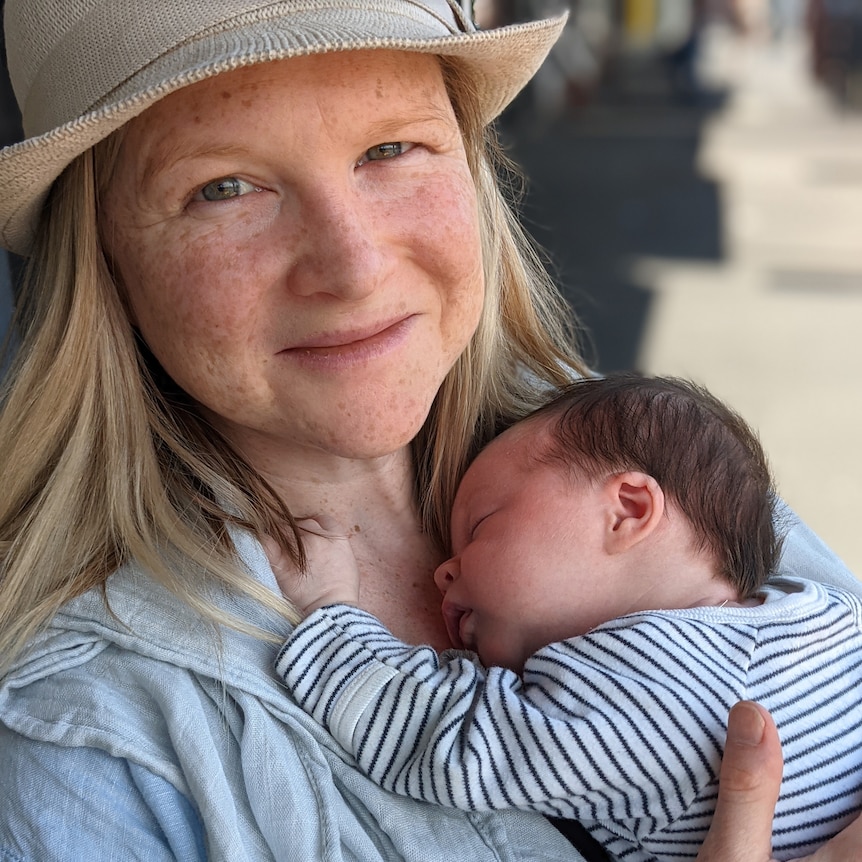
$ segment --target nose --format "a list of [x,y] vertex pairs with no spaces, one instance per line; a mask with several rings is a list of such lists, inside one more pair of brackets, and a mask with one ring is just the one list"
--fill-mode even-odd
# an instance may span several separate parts
[[306,296],[321,293],[332,295],[348,301],[362,299],[373,293],[383,282],[386,266],[385,240],[380,225],[380,213],[372,211],[365,205],[361,194],[348,187],[331,189],[324,194],[309,195],[301,209],[301,222],[290,286],[295,295]]
[[439,566],[435,571],[434,576],[435,583],[442,594],[445,595],[447,591],[457,578],[460,570],[460,564],[459,557],[452,557]]

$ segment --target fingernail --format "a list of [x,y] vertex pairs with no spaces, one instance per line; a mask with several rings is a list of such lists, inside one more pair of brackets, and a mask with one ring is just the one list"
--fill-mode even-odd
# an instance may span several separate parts
[[762,741],[765,725],[765,721],[760,712],[755,705],[749,702],[740,702],[731,709],[732,719],[728,727],[728,737],[738,744],[753,746],[759,745]]

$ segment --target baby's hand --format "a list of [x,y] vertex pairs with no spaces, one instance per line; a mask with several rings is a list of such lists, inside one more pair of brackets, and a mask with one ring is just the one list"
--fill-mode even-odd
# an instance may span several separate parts
[[359,596],[359,570],[348,538],[338,530],[330,520],[322,517],[315,519],[307,519],[296,521],[303,534],[302,538],[307,560],[307,570],[300,573],[274,541],[264,541],[264,547],[281,591],[305,616],[324,605],[337,603],[358,604]]

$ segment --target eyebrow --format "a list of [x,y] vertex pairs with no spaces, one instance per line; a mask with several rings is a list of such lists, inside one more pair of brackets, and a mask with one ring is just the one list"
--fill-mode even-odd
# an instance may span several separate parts
[[426,102],[416,104],[416,114],[412,113],[408,116],[397,115],[383,118],[378,122],[371,121],[368,130],[370,134],[378,133],[383,134],[390,130],[395,131],[407,127],[441,122],[457,124],[457,120],[452,110],[438,109],[433,109]]
[[180,148],[176,143],[168,143],[155,149],[148,154],[142,165],[141,177],[145,182],[150,180],[157,171],[163,171],[172,169],[178,164],[184,161],[204,157],[219,158],[244,156],[248,151],[246,147],[234,145],[223,145],[219,146],[204,144],[191,150]]
[[[141,170],[141,180],[145,183],[149,182],[158,171],[166,171],[185,161],[190,161],[200,158],[234,158],[246,156],[249,152],[247,147],[233,144],[215,145],[204,142],[190,150],[181,147],[173,141],[162,141],[144,160]],[[377,138],[381,142],[391,140],[410,128],[439,123],[451,124],[453,133],[461,137],[461,129],[454,114],[441,107],[433,107],[423,102],[416,104],[417,114],[389,116],[382,118],[376,122],[372,120],[362,133],[365,138]]]

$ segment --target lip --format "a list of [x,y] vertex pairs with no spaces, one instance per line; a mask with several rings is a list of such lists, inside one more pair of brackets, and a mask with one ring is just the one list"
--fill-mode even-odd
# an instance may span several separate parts
[[407,338],[417,315],[409,314],[395,318],[373,323],[363,327],[322,333],[308,338],[279,351],[279,355],[287,356],[297,361],[317,365],[336,366],[342,364],[350,364],[376,358],[398,348]]
[[461,634],[461,624],[465,617],[470,613],[469,609],[463,607],[450,602],[444,601],[441,607],[442,614],[449,638],[453,646],[458,649],[466,649]]

